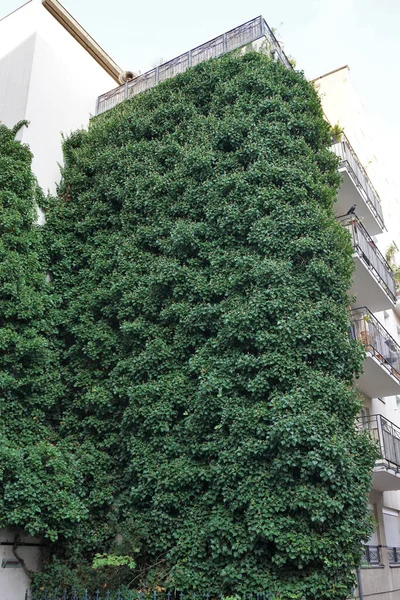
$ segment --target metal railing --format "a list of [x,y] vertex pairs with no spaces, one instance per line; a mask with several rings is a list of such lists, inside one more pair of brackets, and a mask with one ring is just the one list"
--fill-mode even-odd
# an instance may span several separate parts
[[365,564],[366,563],[370,565],[380,565],[381,563],[380,552],[380,547],[378,546],[365,545],[364,548],[364,554],[361,562]]
[[[151,591],[151,589],[144,592],[136,590],[130,591],[122,591],[97,590],[93,592],[86,590],[78,590],[77,588],[63,589],[58,588],[49,590],[31,591],[28,588],[25,593],[25,600],[219,600],[224,596],[219,592],[191,592],[187,591],[183,592],[175,590],[171,592],[169,591]],[[271,591],[254,591],[252,592],[232,594],[239,600],[272,600],[277,597],[275,593]]]
[[333,144],[331,148],[335,154],[339,157],[340,161],[339,167],[346,167],[353,178],[355,183],[364,199],[367,204],[382,228],[384,228],[384,222],[381,202],[378,194],[371,182],[368,175],[346,136],[342,133],[342,140]]
[[394,303],[396,303],[396,285],[393,272],[390,266],[382,254],[369,234],[356,215],[352,214],[339,217],[341,224],[348,230],[351,235],[354,249],[368,267]]
[[400,564],[400,547],[388,547],[388,556],[389,564]]
[[362,342],[367,352],[371,353],[391,375],[395,377],[400,383],[400,346],[369,310],[365,306],[351,310],[351,315],[352,323],[350,333],[353,338]]
[[381,460],[377,460],[379,465],[384,461],[386,467],[400,473],[400,428],[380,414],[375,415],[364,416],[359,419],[359,425],[360,429],[368,431],[372,438],[378,443]]
[[184,72],[189,68],[211,58],[217,57],[263,38],[266,40],[272,57],[288,68],[292,68],[289,60],[263,17],[259,16],[165,63],[102,95],[98,97],[96,108],[96,116],[112,108],[121,102],[155,86],[162,81]]

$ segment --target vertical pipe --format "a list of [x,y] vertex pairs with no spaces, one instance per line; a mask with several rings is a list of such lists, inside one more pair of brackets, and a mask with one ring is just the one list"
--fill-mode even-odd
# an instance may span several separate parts
[[382,426],[381,415],[377,415],[377,422],[378,438],[381,456],[381,458],[386,459],[385,452],[385,447],[382,429]]
[[361,574],[361,570],[359,566],[357,569],[357,580],[359,595],[360,600],[364,600],[363,590],[362,585]]

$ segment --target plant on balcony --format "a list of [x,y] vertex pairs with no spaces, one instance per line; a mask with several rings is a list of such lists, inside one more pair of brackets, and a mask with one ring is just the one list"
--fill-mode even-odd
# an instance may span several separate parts
[[386,260],[390,266],[393,272],[396,286],[396,293],[399,294],[400,292],[400,268],[397,264],[395,258],[396,254],[398,250],[394,242],[388,246],[386,253]]
[[329,126],[330,130],[330,134],[333,141],[335,143],[341,142],[342,140],[343,135],[344,131],[343,129],[338,122],[333,125]]
[[59,397],[57,429],[62,438],[75,440],[78,446],[90,443],[109,461],[100,486],[94,463],[78,493],[90,516],[81,523],[70,520],[74,535],[61,522],[49,562],[35,578],[36,586],[79,580],[82,585],[107,584],[91,567],[94,554],[135,558],[134,574],[124,563],[113,582],[144,589],[214,590],[226,595],[253,590],[275,590],[281,598],[345,600],[354,584],[353,570],[361,558],[361,541],[369,536],[366,500],[375,454],[368,437],[357,434],[353,425],[361,404],[351,385],[362,364],[362,351],[348,336],[347,290],[353,273],[352,247],[346,231],[336,222],[333,209],[339,179],[336,157],[329,151],[330,135],[315,91],[301,74],[286,69],[262,55],[251,53],[205,62],[94,119],[89,130],[74,133],[65,143],[65,165],[59,193],[47,209],[46,242],[51,262],[54,312],[64,395]]

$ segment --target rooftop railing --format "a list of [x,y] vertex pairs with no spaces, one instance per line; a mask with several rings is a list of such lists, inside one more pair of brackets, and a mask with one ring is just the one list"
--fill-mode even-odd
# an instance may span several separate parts
[[96,116],[112,108],[123,101],[153,87],[162,81],[184,72],[189,68],[211,58],[215,58],[265,37],[265,39],[272,57],[288,68],[292,68],[289,60],[263,17],[259,16],[171,60],[163,64],[100,96],[97,101]]
[[339,221],[349,232],[351,236],[354,249],[367,266],[384,289],[393,302],[396,303],[396,285],[393,272],[390,266],[361,222],[355,214],[339,217]]
[[360,429],[368,431],[373,439],[378,443],[380,455],[386,466],[396,472],[400,472],[400,428],[380,414],[364,416],[359,419]]
[[342,133],[342,140],[333,144],[332,147],[333,152],[340,158],[340,167],[346,167],[352,176],[362,196],[382,228],[384,228],[384,223],[381,202],[378,194],[372,184],[367,173],[364,168],[346,136]]
[[400,347],[394,339],[369,310],[365,307],[360,307],[351,311],[352,326],[351,327],[351,334],[353,338],[362,342],[367,352],[371,353],[391,375],[395,377],[400,383]]

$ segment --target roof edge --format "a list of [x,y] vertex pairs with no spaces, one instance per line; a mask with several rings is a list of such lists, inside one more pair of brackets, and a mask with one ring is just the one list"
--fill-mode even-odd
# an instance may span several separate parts
[[57,0],[42,0],[42,4],[52,15],[74,38],[96,61],[119,85],[119,76],[122,72],[122,70],[85,30]]
[[311,80],[313,82],[328,76],[344,69],[350,70],[350,68],[347,64],[336,69],[330,71],[318,77]]

